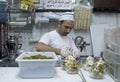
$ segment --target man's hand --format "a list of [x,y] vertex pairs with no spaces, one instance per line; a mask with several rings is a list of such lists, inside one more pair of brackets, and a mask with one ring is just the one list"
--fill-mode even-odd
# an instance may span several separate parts
[[69,49],[71,48],[66,47],[61,49],[61,54],[63,57],[67,56],[71,54],[71,51]]
[[76,58],[80,56],[80,52],[78,51],[73,51],[73,56]]
[[71,55],[76,58],[80,56],[80,52],[71,48],[66,47],[62,49],[61,50],[61,55],[64,57],[70,55]]

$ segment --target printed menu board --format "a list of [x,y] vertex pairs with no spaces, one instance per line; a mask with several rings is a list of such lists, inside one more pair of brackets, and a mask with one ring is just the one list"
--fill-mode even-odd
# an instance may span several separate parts
[[44,7],[46,9],[71,9],[72,7],[72,0],[45,0],[44,4],[45,2]]

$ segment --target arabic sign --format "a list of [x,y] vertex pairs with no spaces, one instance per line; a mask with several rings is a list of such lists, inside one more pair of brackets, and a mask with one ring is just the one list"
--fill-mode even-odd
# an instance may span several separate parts
[[44,6],[45,9],[71,9],[72,4],[72,0],[46,0]]

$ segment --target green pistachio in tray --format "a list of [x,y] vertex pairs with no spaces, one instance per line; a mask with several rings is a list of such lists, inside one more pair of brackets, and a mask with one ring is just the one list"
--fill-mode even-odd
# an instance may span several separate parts
[[42,54],[38,54],[36,55],[30,56],[26,57],[28,56],[24,57],[22,58],[24,59],[53,59],[53,57],[41,55]]

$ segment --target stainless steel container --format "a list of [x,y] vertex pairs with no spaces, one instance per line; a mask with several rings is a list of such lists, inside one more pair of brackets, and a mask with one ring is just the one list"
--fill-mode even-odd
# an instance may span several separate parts
[[7,49],[8,55],[8,59],[11,60],[15,60],[15,59],[17,55],[17,50],[21,48],[22,46],[22,44],[19,44],[18,37],[17,37],[13,35],[12,35],[10,36],[9,36],[6,42],[5,48]]

